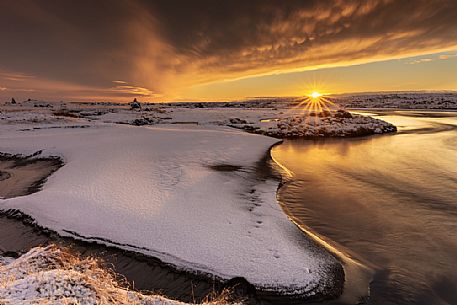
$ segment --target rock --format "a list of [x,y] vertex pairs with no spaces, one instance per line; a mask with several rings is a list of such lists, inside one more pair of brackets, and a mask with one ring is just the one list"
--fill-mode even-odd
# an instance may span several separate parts
[[1,171],[0,172],[0,181],[6,180],[10,178],[11,176],[11,174],[7,172]]
[[335,118],[352,118],[351,112],[350,114],[348,111],[342,110],[337,110],[337,111],[334,115]]
[[134,120],[129,124],[137,126],[148,125],[152,125],[157,123],[157,120],[156,120],[152,118],[145,117],[141,118],[138,118]]
[[327,110],[324,110],[320,112],[319,115],[321,117],[329,117],[331,116],[331,112]]
[[17,104],[16,100],[13,98],[11,100],[11,104]]
[[130,103],[131,109],[141,109],[141,104],[137,101],[136,97],[133,101],[133,102]]
[[231,124],[248,124],[248,122],[246,120],[238,118],[230,118],[229,121]]

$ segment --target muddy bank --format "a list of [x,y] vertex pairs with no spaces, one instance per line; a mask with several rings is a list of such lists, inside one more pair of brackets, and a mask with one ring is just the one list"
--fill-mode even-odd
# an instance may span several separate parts
[[49,176],[57,170],[63,165],[63,161],[57,157],[37,157],[41,154],[41,150],[29,156],[13,155],[10,154],[0,153],[0,198],[11,198],[25,195],[33,193],[39,190]]

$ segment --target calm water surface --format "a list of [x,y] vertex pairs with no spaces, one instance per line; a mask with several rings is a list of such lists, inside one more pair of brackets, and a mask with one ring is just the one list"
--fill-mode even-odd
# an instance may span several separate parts
[[[295,221],[325,239],[331,245],[371,270],[370,299],[369,304],[457,304],[457,113],[445,113],[398,111],[387,113],[378,113],[380,118],[399,126],[398,134],[351,139],[312,141],[306,140],[287,141],[273,149],[272,157],[290,172],[289,182],[281,189],[278,196],[286,211]],[[348,285],[362,285],[350,280]]]

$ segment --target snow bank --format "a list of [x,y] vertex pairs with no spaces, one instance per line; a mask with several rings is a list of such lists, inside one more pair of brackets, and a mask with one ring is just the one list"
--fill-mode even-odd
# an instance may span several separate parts
[[[83,305],[102,304],[164,305],[187,305],[184,303],[172,300],[156,295],[146,295],[127,290],[119,286],[110,272],[100,268],[94,259],[79,259],[72,254],[53,246],[34,248],[17,259],[6,258],[0,257],[0,304],[9,304],[79,304]],[[219,305],[228,304],[227,300],[221,299],[214,302],[209,302],[201,305]]]
[[[0,208],[20,210],[36,219],[39,224],[52,229],[63,235],[110,244],[157,257],[180,268],[212,274],[223,279],[243,277],[262,290],[291,294],[310,295],[332,290],[336,271],[342,267],[333,257],[308,240],[289,220],[276,202],[277,181],[257,179],[256,172],[257,163],[277,140],[228,128],[212,126],[203,127],[184,125],[141,127],[103,124],[82,129],[74,128],[33,129],[25,131],[13,130],[0,134],[0,152],[29,154],[39,150],[45,155],[61,156],[66,164],[49,178],[42,191],[26,196],[0,201]],[[233,171],[215,171],[211,165],[236,165]]]

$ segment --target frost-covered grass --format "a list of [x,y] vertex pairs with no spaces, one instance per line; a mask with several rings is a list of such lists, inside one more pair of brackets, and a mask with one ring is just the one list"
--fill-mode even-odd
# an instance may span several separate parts
[[[79,304],[83,305],[96,304],[167,305],[186,305],[186,303],[171,300],[156,294],[145,294],[130,290],[123,284],[118,282],[113,272],[101,267],[100,262],[93,258],[80,258],[68,250],[52,245],[45,247],[36,247],[16,259],[0,257],[0,304]],[[229,298],[229,292],[225,291],[219,295],[209,298],[201,304],[208,305],[215,305],[242,304],[240,303],[230,303]]]

